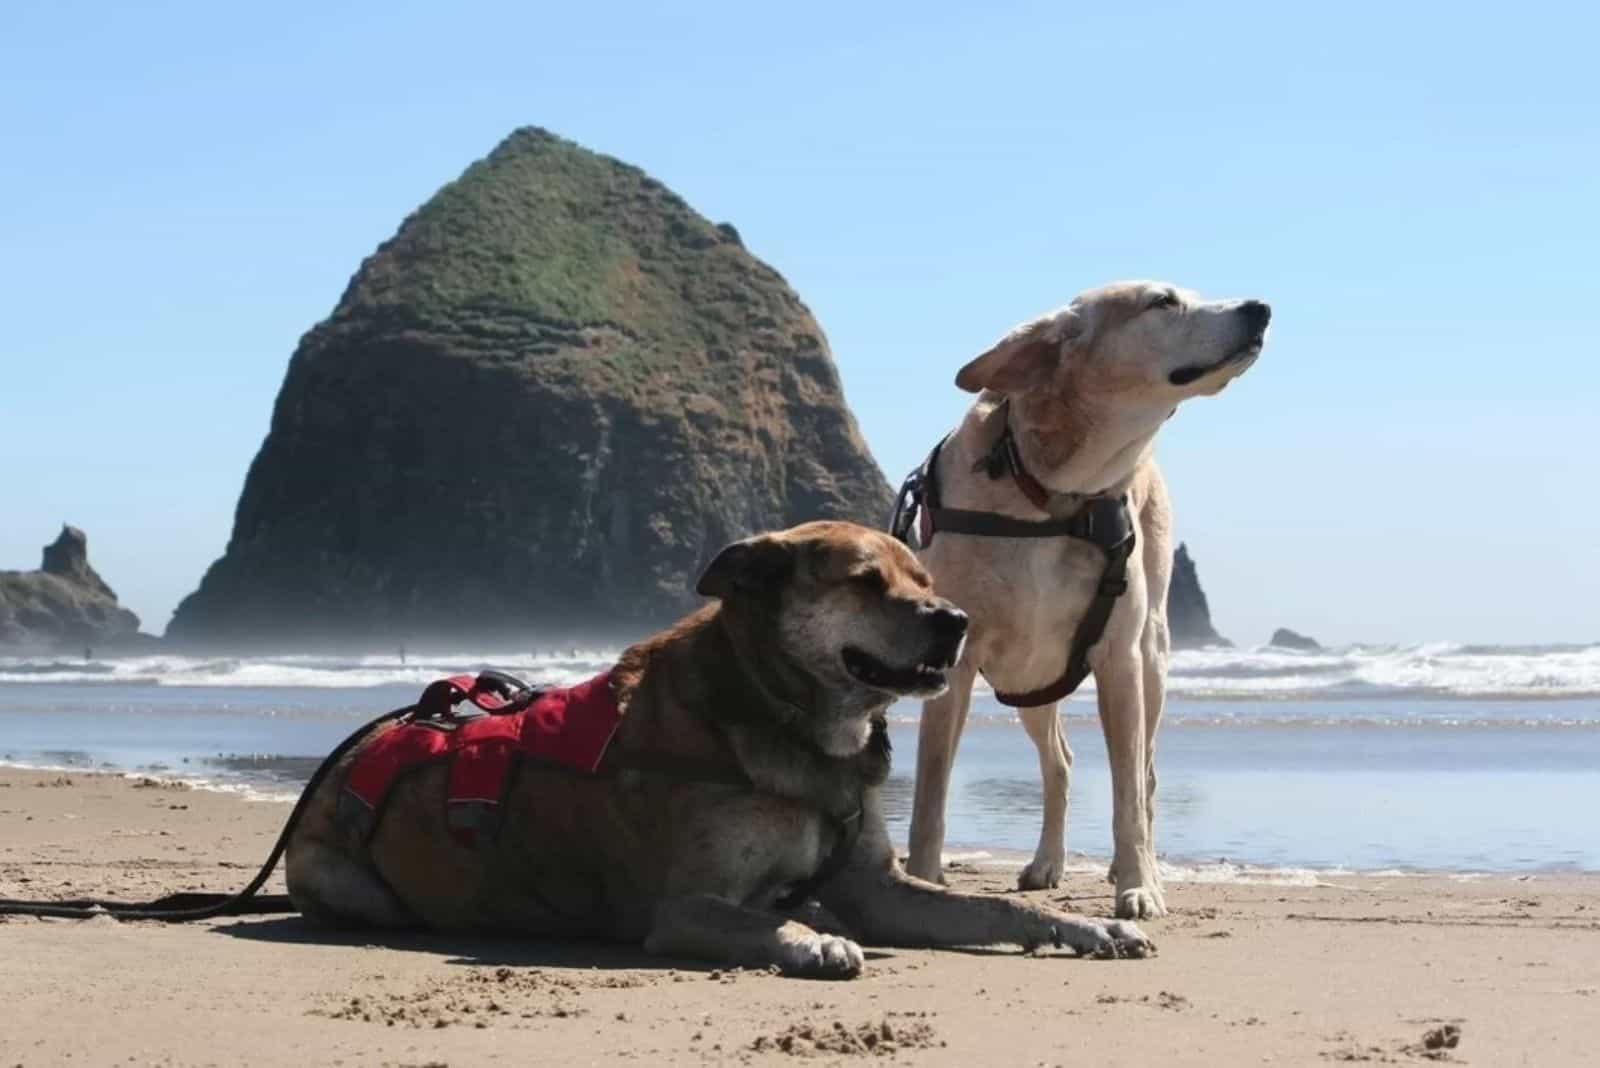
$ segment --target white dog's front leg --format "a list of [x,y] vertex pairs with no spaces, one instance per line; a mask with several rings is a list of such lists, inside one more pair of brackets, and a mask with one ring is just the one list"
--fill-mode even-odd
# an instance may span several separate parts
[[924,703],[919,729],[914,803],[909,832],[909,870],[912,875],[930,882],[943,883],[942,858],[945,834],[945,815],[950,774],[958,743],[969,712],[976,669],[965,659],[952,670],[947,691],[939,697]]
[[1143,670],[1140,657],[1132,650],[1109,650],[1095,669],[1099,711],[1108,751],[1112,782],[1114,852],[1111,875],[1116,891],[1116,915],[1125,918],[1147,918],[1166,914],[1150,838],[1151,825],[1149,819]]
[[1156,807],[1157,776],[1155,766],[1156,736],[1164,711],[1167,669],[1171,643],[1164,618],[1148,622],[1143,644],[1144,716],[1147,837],[1148,847],[1153,854],[1157,848],[1154,827]]
[[1059,887],[1064,870],[1066,855],[1066,828],[1073,757],[1055,704],[1019,709],[1019,715],[1038,752],[1043,792],[1043,818],[1039,842],[1034,858],[1019,874],[1018,889],[1029,890]]

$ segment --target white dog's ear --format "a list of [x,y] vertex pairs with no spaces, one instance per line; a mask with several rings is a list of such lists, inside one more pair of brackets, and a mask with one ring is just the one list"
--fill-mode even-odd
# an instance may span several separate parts
[[1034,320],[1011,331],[992,348],[967,364],[958,372],[955,382],[959,389],[974,393],[987,389],[1003,392],[1018,392],[1046,384],[1058,367],[1064,345],[1076,338],[1080,324],[1078,314],[1069,308]]
[[695,589],[698,595],[726,599],[734,595],[775,591],[788,576],[794,563],[794,546],[771,535],[759,535],[729,544],[719,552],[699,579]]

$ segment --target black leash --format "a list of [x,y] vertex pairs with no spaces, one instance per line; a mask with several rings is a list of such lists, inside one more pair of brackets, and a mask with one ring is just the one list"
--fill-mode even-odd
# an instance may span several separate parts
[[341,757],[377,726],[416,711],[415,705],[386,713],[365,724],[339,744],[313,773],[291,812],[270,853],[255,877],[238,893],[177,892],[148,902],[132,903],[98,899],[78,899],[43,902],[0,897],[0,914],[85,919],[108,914],[118,919],[181,922],[200,920],[226,915],[278,914],[299,912],[287,895],[257,895],[258,891],[271,876],[287,846],[290,837],[318,787]]

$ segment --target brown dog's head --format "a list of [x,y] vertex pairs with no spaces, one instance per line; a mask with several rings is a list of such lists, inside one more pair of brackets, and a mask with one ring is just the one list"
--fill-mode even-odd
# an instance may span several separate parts
[[858,752],[867,743],[870,717],[900,696],[935,696],[945,688],[948,672],[959,659],[968,623],[964,613],[934,594],[928,574],[909,550],[888,535],[846,522],[814,522],[781,532],[760,535],[726,546],[711,563],[697,585],[698,593],[722,599],[725,624],[747,667],[764,686],[806,711],[817,745],[830,755],[843,756]]

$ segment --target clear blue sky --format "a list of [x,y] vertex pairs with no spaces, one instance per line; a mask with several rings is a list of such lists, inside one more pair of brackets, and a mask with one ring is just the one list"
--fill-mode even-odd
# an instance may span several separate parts
[[369,4],[85,4],[12,0],[0,8],[0,567],[30,567],[63,518],[86,528],[99,569],[154,631],[225,545],[239,488],[297,337],[332,308],[354,267],[419,203],[519,124],[538,124],[648,169],[715,221],[727,220],[797,288],[828,332],[854,408],[884,469],[896,482],[966,405],[953,371],[1005,329],[1105,280],[1148,276],[1275,305],[1274,334],[1263,361],[1222,396],[1187,406],[1162,435],[1161,457],[1223,632],[1251,644],[1282,623],[1330,640],[1600,640],[1600,504],[1594,492],[1600,407],[1600,92],[1594,72],[1600,18],[1592,5],[1351,4],[845,5]]

